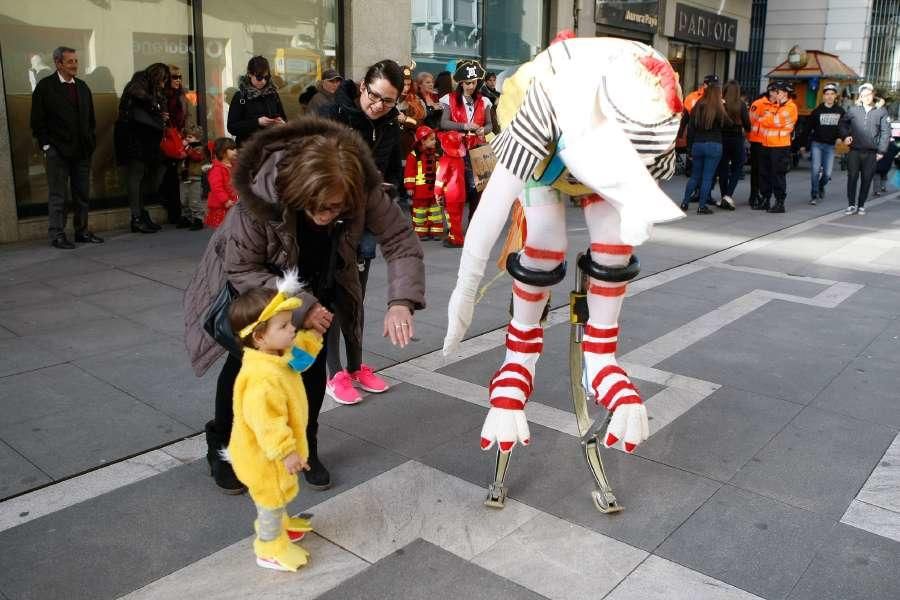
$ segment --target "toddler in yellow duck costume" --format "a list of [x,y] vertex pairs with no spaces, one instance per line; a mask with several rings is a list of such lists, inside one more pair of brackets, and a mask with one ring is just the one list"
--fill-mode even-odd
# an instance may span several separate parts
[[255,551],[258,566],[285,571],[295,571],[309,560],[307,551],[294,543],[312,529],[307,519],[288,517],[285,506],[299,493],[298,473],[309,468],[307,462],[309,451],[306,435],[308,405],[300,373],[310,367],[322,347],[322,338],[318,333],[308,330],[297,331],[291,321],[293,311],[301,306],[300,298],[292,297],[301,289],[295,271],[278,281],[278,291],[262,288],[251,290],[234,299],[229,312],[231,325],[243,347],[242,367],[236,380],[234,394],[234,423],[227,454],[237,476],[247,488],[257,508]]

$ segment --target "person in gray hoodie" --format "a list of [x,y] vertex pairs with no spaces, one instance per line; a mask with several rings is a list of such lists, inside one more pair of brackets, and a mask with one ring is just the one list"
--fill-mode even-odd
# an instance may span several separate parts
[[846,112],[839,122],[839,134],[850,148],[848,159],[848,208],[844,210],[846,215],[865,214],[865,204],[876,168],[876,164],[886,152],[891,138],[891,129],[887,111],[882,107],[876,107],[874,100],[874,89],[871,83],[865,83],[859,87],[859,101]]

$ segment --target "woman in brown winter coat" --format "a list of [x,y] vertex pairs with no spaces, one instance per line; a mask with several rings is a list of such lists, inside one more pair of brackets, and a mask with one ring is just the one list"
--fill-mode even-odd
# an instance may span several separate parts
[[[414,334],[413,310],[424,308],[425,281],[423,255],[419,242],[395,203],[383,191],[381,177],[362,138],[346,127],[319,118],[305,117],[281,127],[262,130],[244,144],[233,172],[234,186],[241,199],[211,239],[185,295],[186,344],[195,373],[200,377],[225,351],[202,328],[210,306],[228,282],[240,293],[259,286],[275,288],[275,279],[288,269],[297,268],[309,287],[300,295],[304,305],[294,313],[295,326],[326,332],[336,311],[343,327],[353,336],[361,338],[362,293],[356,263],[356,249],[364,228],[376,234],[388,268],[388,307],[384,322],[384,334],[396,345],[405,346]],[[228,464],[219,460],[218,450],[228,445],[232,423],[232,391],[241,361],[230,353],[222,368],[217,384],[215,420],[207,423],[208,461],[218,486],[237,494],[244,490]],[[323,349],[310,369],[302,375],[309,406],[310,471],[305,472],[307,484],[319,490],[330,486],[330,476],[317,454],[318,419],[326,384],[325,359],[327,352]]]

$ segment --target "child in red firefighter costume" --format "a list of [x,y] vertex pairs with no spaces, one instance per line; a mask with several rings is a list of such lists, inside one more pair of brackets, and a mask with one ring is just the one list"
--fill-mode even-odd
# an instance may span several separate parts
[[674,145],[682,111],[681,90],[671,64],[653,48],[636,42],[611,38],[574,38],[556,41],[504,82],[498,115],[504,127],[492,146],[498,162],[483,193],[480,208],[468,227],[457,282],[448,306],[448,327],[443,353],[453,353],[471,323],[477,291],[493,247],[507,221],[511,205],[518,197],[524,209],[527,230],[523,251],[507,256],[506,268],[514,280],[512,318],[508,328],[505,359],[489,384],[490,407],[481,434],[481,447],[486,450],[497,444],[501,453],[509,453],[517,442],[527,446],[531,439],[524,407],[534,387],[535,366],[545,344],[541,317],[547,305],[550,287],[565,278],[567,249],[565,205],[560,192],[580,198],[591,242],[579,266],[588,276],[587,302],[589,313],[581,346],[586,383],[596,403],[613,413],[603,441],[607,447],[620,441],[629,453],[650,434],[647,414],[639,393],[615,358],[619,316],[628,282],[637,275],[639,266],[632,248],[648,239],[653,224],[685,216],[661,190],[655,180],[670,177],[674,169]]
[[443,238],[443,214],[435,196],[436,156],[436,134],[429,126],[420,126],[416,129],[414,149],[407,155],[404,176],[404,184],[412,200],[412,219],[414,230],[420,239],[425,240],[433,238],[438,239]]
[[452,131],[438,133],[443,153],[438,163],[434,192],[435,197],[444,207],[446,212],[449,232],[444,244],[448,247],[462,247],[464,243],[464,236],[462,226],[462,218],[463,210],[466,200],[466,185],[464,156],[466,156],[466,147],[464,137],[458,132]]

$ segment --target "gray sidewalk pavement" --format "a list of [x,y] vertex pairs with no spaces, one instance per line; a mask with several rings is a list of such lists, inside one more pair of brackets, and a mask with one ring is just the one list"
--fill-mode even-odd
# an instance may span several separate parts
[[[874,201],[866,217],[843,217],[845,177],[837,172],[824,203],[808,206],[808,171],[789,173],[788,213],[774,216],[746,208],[746,181],[737,192],[738,210],[688,218],[658,227],[653,240],[638,249],[643,271],[623,309],[620,356],[647,400],[653,437],[632,456],[613,450],[603,455],[626,512],[611,517],[596,513],[589,499],[590,479],[573,434],[567,375],[565,308],[553,312],[529,410],[534,444],[514,453],[509,506],[499,513],[480,506],[493,459],[477,449],[488,378],[500,363],[510,279],[496,281],[478,306],[469,341],[459,356],[439,357],[459,253],[425,242],[428,308],[416,315],[417,341],[400,351],[380,337],[387,277],[381,260],[373,268],[366,304],[365,360],[391,377],[395,388],[356,407],[325,406],[322,449],[338,485],[324,494],[303,490],[292,510],[313,510],[318,533],[309,544],[314,566],[296,578],[258,573],[249,558],[250,501],[223,497],[204,474],[196,435],[211,415],[217,368],[200,380],[192,376],[183,347],[181,297],[210,234],[168,229],[154,235],[112,234],[104,245],[63,252],[36,243],[0,248],[0,473],[0,595],[7,598],[224,597],[516,597],[703,598],[896,598],[900,592],[900,406],[896,391],[900,341],[900,205],[896,193]],[[570,259],[589,244],[580,211],[569,210]],[[554,288],[552,306],[565,307],[570,280]],[[686,180],[677,178],[663,187],[678,200]]]

